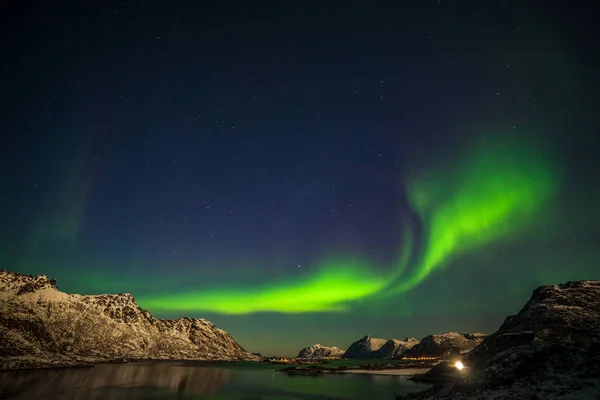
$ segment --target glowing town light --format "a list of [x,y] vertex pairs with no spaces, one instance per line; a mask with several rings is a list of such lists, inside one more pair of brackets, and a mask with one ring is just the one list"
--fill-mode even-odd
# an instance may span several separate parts
[[464,366],[464,364],[460,361],[455,361],[457,362],[453,365],[459,370],[463,370]]

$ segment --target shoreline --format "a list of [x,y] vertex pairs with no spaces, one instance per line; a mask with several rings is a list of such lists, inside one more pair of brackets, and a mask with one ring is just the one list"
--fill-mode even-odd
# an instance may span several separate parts
[[[72,360],[55,360],[47,358],[27,357],[15,357],[4,360],[0,365],[0,372],[11,372],[79,368],[92,368],[97,365],[116,364],[170,363],[183,363],[201,366],[208,366],[220,363],[252,363],[263,364],[264,362],[250,359],[244,360],[171,359],[126,359],[120,358],[95,360],[88,358]],[[375,368],[371,365],[367,367],[356,365],[344,367],[323,367],[319,365],[303,364],[297,364],[275,370],[291,374],[308,375],[328,373],[338,374],[343,373],[396,376],[411,376],[424,374],[432,368],[431,366],[420,366],[402,367],[400,363],[395,369],[386,364],[386,368]]]
[[358,369],[350,369],[345,371],[341,371],[342,373],[361,374],[377,375],[398,376],[409,376],[420,375],[424,374],[432,368],[406,368],[404,369],[384,369],[380,370]]
[[256,360],[224,360],[190,359],[125,359],[121,358],[111,359],[55,359],[39,357],[12,357],[1,360],[0,365],[0,373],[7,372],[50,370],[55,370],[77,368],[92,368],[98,365],[113,364],[135,364],[163,362],[164,363],[194,363],[208,365],[212,363],[229,362],[235,363],[242,362],[261,362]]
[[418,365],[399,365],[395,366],[388,364],[378,368],[373,368],[373,365],[359,366],[323,367],[319,365],[301,366],[292,366],[277,370],[291,375],[298,375],[321,376],[328,374],[344,374],[348,373],[357,374],[378,375],[399,376],[405,376],[414,377],[423,375],[434,367],[426,364]]

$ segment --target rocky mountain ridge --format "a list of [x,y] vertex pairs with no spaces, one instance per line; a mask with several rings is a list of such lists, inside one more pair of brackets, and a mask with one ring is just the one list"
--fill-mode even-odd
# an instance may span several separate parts
[[297,358],[312,359],[317,359],[327,357],[341,357],[345,351],[335,346],[327,347],[329,346],[323,346],[320,344],[315,344],[315,345],[303,348],[298,354]]
[[350,346],[343,356],[345,358],[367,359],[409,357],[410,358],[429,357],[442,358],[454,355],[465,353],[473,349],[481,343],[487,335],[479,333],[467,333],[447,332],[449,333],[429,335],[420,340],[413,337],[408,337],[403,341],[395,339],[386,340],[386,339],[373,338],[368,335],[353,343]]
[[118,359],[182,359],[227,360],[252,359],[257,358],[248,353],[227,333],[205,319],[181,318],[173,320],[158,319],[139,307],[131,294],[99,295],[71,295],[59,291],[55,280],[42,276],[33,276],[0,270],[0,337],[4,338],[0,343],[0,369],[9,369],[63,366]]
[[425,337],[417,344],[409,350],[404,353],[402,357],[446,357],[468,352],[475,348],[484,340],[487,335],[480,333],[469,333],[447,332],[449,333],[429,335]]
[[430,400],[437,399],[482,400],[487,399],[600,399],[600,281],[577,281],[537,288],[518,314],[508,316],[498,330],[484,339],[480,345],[461,358],[465,368],[461,371],[446,363],[439,364],[426,374],[424,378],[444,383],[426,392],[403,396],[398,399]]
[[351,344],[342,357],[344,358],[357,359],[395,358],[399,356],[419,343],[417,339],[412,337],[408,337],[403,341],[395,339],[385,340],[387,339],[373,338],[368,335]]
[[419,344],[419,340],[413,337],[408,337],[404,340],[390,339],[380,348],[377,354],[378,358],[396,358],[404,355],[407,351],[411,349],[415,346]]
[[378,358],[378,352],[380,349],[387,341],[387,339],[373,338],[367,335],[355,342],[350,345],[343,355],[343,358],[360,359],[367,359]]

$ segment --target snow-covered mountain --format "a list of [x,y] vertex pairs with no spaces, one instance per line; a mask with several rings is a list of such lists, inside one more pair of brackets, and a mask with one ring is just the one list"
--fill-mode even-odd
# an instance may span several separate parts
[[357,359],[368,359],[379,358],[378,351],[387,341],[386,339],[374,338],[367,335],[359,340],[352,343],[346,351],[343,356],[344,358]]
[[447,332],[449,333],[431,335],[424,337],[419,343],[403,354],[403,357],[445,357],[470,351],[479,345],[487,335],[479,333],[467,333]]
[[509,316],[496,332],[490,335],[475,349],[461,358],[465,368],[461,372],[448,363],[442,363],[432,369],[425,377],[448,382],[446,384],[423,393],[409,395],[400,398],[420,400],[447,399],[469,400],[499,399],[600,399],[600,281],[579,281],[556,285],[538,287],[518,314]]
[[140,308],[130,294],[103,295],[71,295],[61,292],[57,289],[55,280],[42,276],[26,275],[0,270],[0,369],[30,368],[62,366],[116,359],[187,359],[220,360],[252,359],[257,358],[244,350],[229,334],[205,319],[181,318],[174,320],[155,319],[149,312]]
[[340,349],[335,346],[327,347],[320,344],[315,344],[315,345],[303,348],[298,354],[297,358],[313,359],[317,359],[327,357],[340,357],[344,354],[344,350]]
[[408,337],[404,340],[391,339],[385,342],[383,346],[378,350],[377,354],[378,358],[393,358],[402,356],[409,350],[413,348],[420,343],[419,340],[413,337]]
[[443,334],[427,336],[420,341],[413,337],[409,337],[404,340],[390,339],[390,340],[374,338],[366,336],[355,342],[347,349],[343,356],[345,358],[371,359],[380,358],[415,357],[442,357],[467,352],[471,350],[481,343],[486,336],[485,334],[475,333],[472,334],[466,333],[465,334],[453,332]]
[[344,358],[357,359],[393,358],[399,356],[420,342],[416,338],[408,337],[403,341],[395,339],[386,340],[386,339],[373,338],[368,335],[351,344],[350,346],[343,355]]

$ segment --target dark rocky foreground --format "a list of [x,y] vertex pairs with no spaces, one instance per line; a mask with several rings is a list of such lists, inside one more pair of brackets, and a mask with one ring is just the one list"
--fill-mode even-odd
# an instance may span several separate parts
[[0,352],[0,370],[84,366],[98,362],[120,360],[167,359],[228,360],[253,360],[259,358],[247,352],[226,332],[204,319],[181,318],[174,320],[155,319],[149,312],[140,308],[130,294],[105,295],[71,295],[58,291],[55,280],[50,280],[43,276],[24,275],[2,270],[0,274]]
[[461,359],[466,368],[460,371],[448,363],[440,363],[421,378],[438,383],[436,387],[425,392],[404,396],[397,399],[482,399],[600,399],[600,281],[580,281],[557,285],[540,287],[534,291],[531,298],[518,314],[509,316],[496,332],[487,337],[482,343]]

